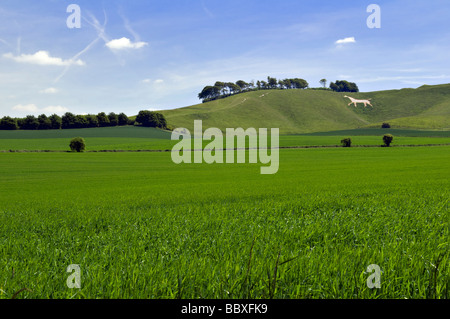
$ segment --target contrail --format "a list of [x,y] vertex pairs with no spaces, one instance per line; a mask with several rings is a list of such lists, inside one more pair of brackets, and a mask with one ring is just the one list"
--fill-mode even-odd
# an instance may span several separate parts
[[[75,60],[87,52],[102,38],[105,42],[109,42],[108,41],[104,33],[105,28],[107,23],[107,18],[106,13],[104,10],[104,14],[105,20],[103,26],[100,26],[100,24],[96,18],[90,12],[89,15],[90,15],[93,22],[90,21],[84,18],[83,19],[89,24],[95,28],[98,34],[96,39],[95,39],[90,43],[82,50],[72,57],[71,60]],[[63,71],[54,81],[54,83],[56,83],[67,73],[71,66],[70,63]]]
[[12,47],[8,42],[0,38],[0,42],[4,44],[9,47]]
[[135,42],[140,42],[140,36],[132,29],[130,24],[128,20],[124,15],[119,12],[119,14],[123,20],[124,22],[124,26],[127,31],[134,37]]

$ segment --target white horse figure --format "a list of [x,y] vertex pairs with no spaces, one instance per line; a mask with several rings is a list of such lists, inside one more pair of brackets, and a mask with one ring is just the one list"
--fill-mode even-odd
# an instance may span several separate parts
[[355,107],[357,107],[357,103],[364,103],[364,107],[368,106],[366,105],[371,105],[369,106],[373,107],[370,102],[371,100],[372,99],[365,100],[361,100],[355,99],[351,97],[347,96],[343,96],[346,98],[348,98],[352,101],[347,105],[350,106],[352,104],[354,104]]

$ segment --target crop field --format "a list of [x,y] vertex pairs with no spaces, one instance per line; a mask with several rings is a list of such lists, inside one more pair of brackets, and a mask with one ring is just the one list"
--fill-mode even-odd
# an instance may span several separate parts
[[[120,127],[68,130],[28,131],[0,131],[0,151],[69,151],[69,142],[72,137],[82,136],[86,141],[86,151],[95,151],[110,150],[114,151],[153,150],[170,150],[179,141],[172,141],[170,132],[153,129],[128,126],[129,127]],[[389,130],[371,129],[358,129],[342,131],[317,133],[300,135],[280,135],[280,147],[336,146],[341,146],[340,142],[343,138],[351,137],[353,146],[375,146],[383,144],[382,139],[383,134],[390,133],[395,136],[392,146],[413,145],[450,145],[450,131]],[[205,146],[210,142],[204,141],[203,145]]]
[[[429,147],[290,149],[280,150],[280,168],[276,175],[259,175],[260,164],[173,164],[168,153],[0,153],[0,298],[166,298],[448,298],[450,278],[449,227],[450,146]],[[66,270],[70,264],[79,264],[81,271],[81,289],[69,289],[66,284],[69,274]],[[367,267],[372,264],[380,265],[381,271],[381,289],[369,289]]]

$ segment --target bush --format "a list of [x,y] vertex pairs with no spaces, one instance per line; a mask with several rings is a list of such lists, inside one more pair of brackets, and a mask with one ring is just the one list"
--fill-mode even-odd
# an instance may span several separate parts
[[385,123],[382,124],[382,128],[391,128],[390,124],[385,122]]
[[383,137],[383,141],[385,146],[388,147],[389,147],[392,142],[394,137],[392,136],[394,135],[389,134],[385,134]]
[[75,137],[77,138],[73,138],[70,142],[70,146],[69,144],[71,150],[74,151],[78,152],[82,152],[85,150],[86,144],[85,146],[85,141],[84,139],[80,137]]
[[341,143],[343,147],[351,147],[351,142],[352,144],[351,138],[345,138],[341,140]]

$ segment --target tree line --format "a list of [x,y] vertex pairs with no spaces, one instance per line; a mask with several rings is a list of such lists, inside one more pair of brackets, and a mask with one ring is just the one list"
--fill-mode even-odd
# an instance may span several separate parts
[[[234,83],[232,82],[224,82],[218,81],[213,85],[206,86],[198,95],[198,97],[203,103],[227,97],[233,95],[245,92],[260,90],[285,89],[309,89],[309,83],[305,80],[300,78],[284,79],[278,79],[268,76],[267,81],[263,80],[247,82],[240,80]],[[319,81],[324,87],[319,89],[332,90],[336,92],[359,92],[357,85],[355,83],[342,80],[330,83],[330,87],[326,88],[327,79],[323,79]]]
[[149,127],[167,128],[167,122],[163,115],[159,113],[150,111],[140,111],[135,121],[131,119],[124,113],[117,114],[113,112],[106,114],[104,111],[97,114],[77,115],[67,112],[62,116],[55,114],[49,116],[42,114],[37,117],[33,115],[29,115],[24,118],[14,118],[7,116],[3,117],[0,121],[0,130],[39,130],[62,129],[90,128],[101,127],[108,127],[132,125],[139,125]]

